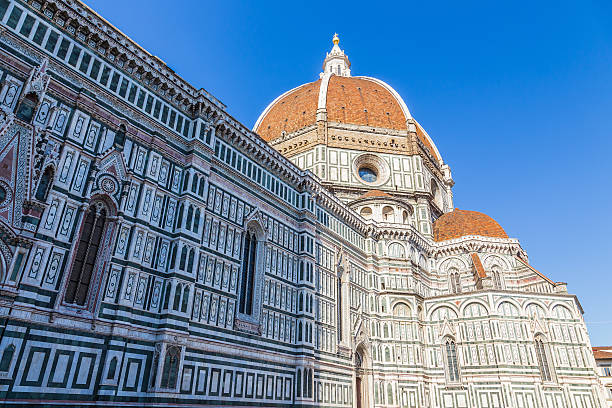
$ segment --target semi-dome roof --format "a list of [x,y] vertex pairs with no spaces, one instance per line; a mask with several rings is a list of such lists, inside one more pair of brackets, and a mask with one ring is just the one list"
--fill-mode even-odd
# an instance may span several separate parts
[[509,238],[504,230],[494,219],[487,215],[476,211],[472,211],[456,209],[454,211],[446,213],[439,217],[433,224],[434,236],[434,240],[438,242],[470,235],[474,235],[499,238]]
[[319,119],[332,123],[344,124],[409,132],[411,125],[421,143],[437,161],[442,159],[435,145],[424,129],[413,119],[407,106],[401,97],[390,85],[378,79],[364,76],[350,76],[348,57],[338,48],[337,37],[334,37],[334,47],[325,60],[321,79],[297,87],[276,98],[262,113],[252,129],[265,140],[270,142],[308,127],[316,125]]

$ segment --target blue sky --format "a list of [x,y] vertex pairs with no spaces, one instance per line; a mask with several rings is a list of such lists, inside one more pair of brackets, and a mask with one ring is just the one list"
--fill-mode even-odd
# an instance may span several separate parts
[[533,2],[348,2],[267,2],[122,0],[85,0],[96,11],[195,86],[205,88],[228,106],[229,113],[251,128],[261,111],[276,97],[288,89],[317,79],[334,31],[340,33],[340,45],[352,60],[352,74],[378,77],[393,86],[405,100],[414,117],[425,127],[453,172],[455,205],[459,208],[483,211],[493,217],[528,251],[532,265],[555,281],[566,281],[583,306],[593,345],[612,345],[612,268],[611,264],[612,196],[610,177],[612,173],[612,5],[608,2],[577,1]]

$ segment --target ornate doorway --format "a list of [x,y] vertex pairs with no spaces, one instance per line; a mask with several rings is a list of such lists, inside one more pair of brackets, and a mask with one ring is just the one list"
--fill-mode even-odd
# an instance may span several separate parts
[[364,366],[364,356],[362,348],[359,348],[354,355],[355,377],[355,408],[365,408],[369,406],[368,401],[367,382],[367,372]]

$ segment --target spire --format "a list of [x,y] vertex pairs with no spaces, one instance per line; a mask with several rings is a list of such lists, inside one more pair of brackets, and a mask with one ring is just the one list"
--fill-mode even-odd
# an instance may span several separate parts
[[343,50],[340,49],[339,44],[340,40],[338,34],[335,33],[332,40],[333,44],[331,51],[327,53],[323,65],[323,71],[320,75],[322,78],[324,74],[332,74],[349,77],[351,76],[350,69],[350,63],[348,58],[345,54]]

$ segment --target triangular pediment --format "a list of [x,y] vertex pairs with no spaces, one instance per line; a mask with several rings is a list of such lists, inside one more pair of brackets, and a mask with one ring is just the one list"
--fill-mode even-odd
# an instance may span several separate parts
[[259,208],[255,208],[248,214],[244,216],[244,225],[247,229],[249,225],[255,225],[259,229],[258,233],[263,237],[267,236],[268,232],[266,226],[261,210]]
[[449,336],[454,338],[456,334],[455,328],[454,327],[446,317],[445,319],[440,330],[440,338],[443,338]]
[[101,160],[98,166],[99,173],[105,173],[114,175],[118,180],[125,181],[127,178],[127,167],[125,163],[123,155],[116,150],[112,149],[106,153]]

